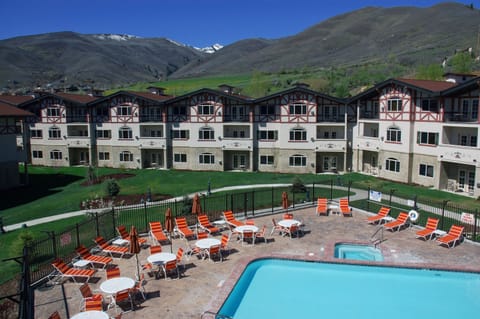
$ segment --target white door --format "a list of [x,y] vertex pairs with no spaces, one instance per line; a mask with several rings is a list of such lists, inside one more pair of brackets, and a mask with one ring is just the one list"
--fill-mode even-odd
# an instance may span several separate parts
[[335,156],[324,156],[323,159],[323,171],[329,171],[336,170],[337,168],[337,157]]
[[233,157],[233,169],[245,169],[246,167],[246,155],[242,154],[234,154]]

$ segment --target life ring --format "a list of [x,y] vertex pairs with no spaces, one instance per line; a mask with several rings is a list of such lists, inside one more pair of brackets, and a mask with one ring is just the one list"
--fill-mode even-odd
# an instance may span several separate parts
[[417,221],[419,217],[419,213],[415,210],[410,210],[408,214],[409,218],[411,222],[415,222]]

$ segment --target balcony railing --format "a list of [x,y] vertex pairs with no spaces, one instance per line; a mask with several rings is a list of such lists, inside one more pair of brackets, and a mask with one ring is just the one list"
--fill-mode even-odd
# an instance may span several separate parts
[[468,113],[456,112],[445,112],[445,121],[448,122],[474,122],[472,123],[478,122],[478,115]]

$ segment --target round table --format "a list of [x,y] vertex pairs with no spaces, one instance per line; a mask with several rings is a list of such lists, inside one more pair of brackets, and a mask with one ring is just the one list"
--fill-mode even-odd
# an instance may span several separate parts
[[204,238],[206,239],[201,239],[196,242],[195,245],[197,247],[201,249],[208,249],[213,246],[220,245],[221,243],[221,241],[217,239],[213,238]]
[[251,225],[243,225],[241,226],[237,226],[234,230],[234,232],[243,233],[245,231],[251,231],[255,233],[256,232],[258,232],[259,228],[257,226]]
[[100,286],[100,290],[101,290],[106,293],[111,294],[115,294],[120,291],[133,288],[135,284],[135,282],[132,278],[126,277],[118,277],[114,278],[108,279],[107,280],[103,282]]
[[283,226],[281,227],[289,228],[293,225],[300,225],[301,223],[300,221],[293,219],[283,219],[285,220],[280,220],[278,223],[278,225]]
[[176,255],[172,253],[164,252],[159,252],[161,253],[156,253],[151,255],[147,257],[147,261],[153,264],[160,265],[162,265],[170,261],[176,260]]
[[109,319],[109,315],[105,312],[101,311],[91,310],[92,311],[87,311],[81,312],[71,317],[71,319]]

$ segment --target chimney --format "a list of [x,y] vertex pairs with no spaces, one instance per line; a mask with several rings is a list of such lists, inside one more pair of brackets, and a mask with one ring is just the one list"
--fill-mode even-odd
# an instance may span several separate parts
[[234,91],[235,87],[225,84],[222,84],[218,86],[221,91],[227,94],[233,94],[233,89]]

